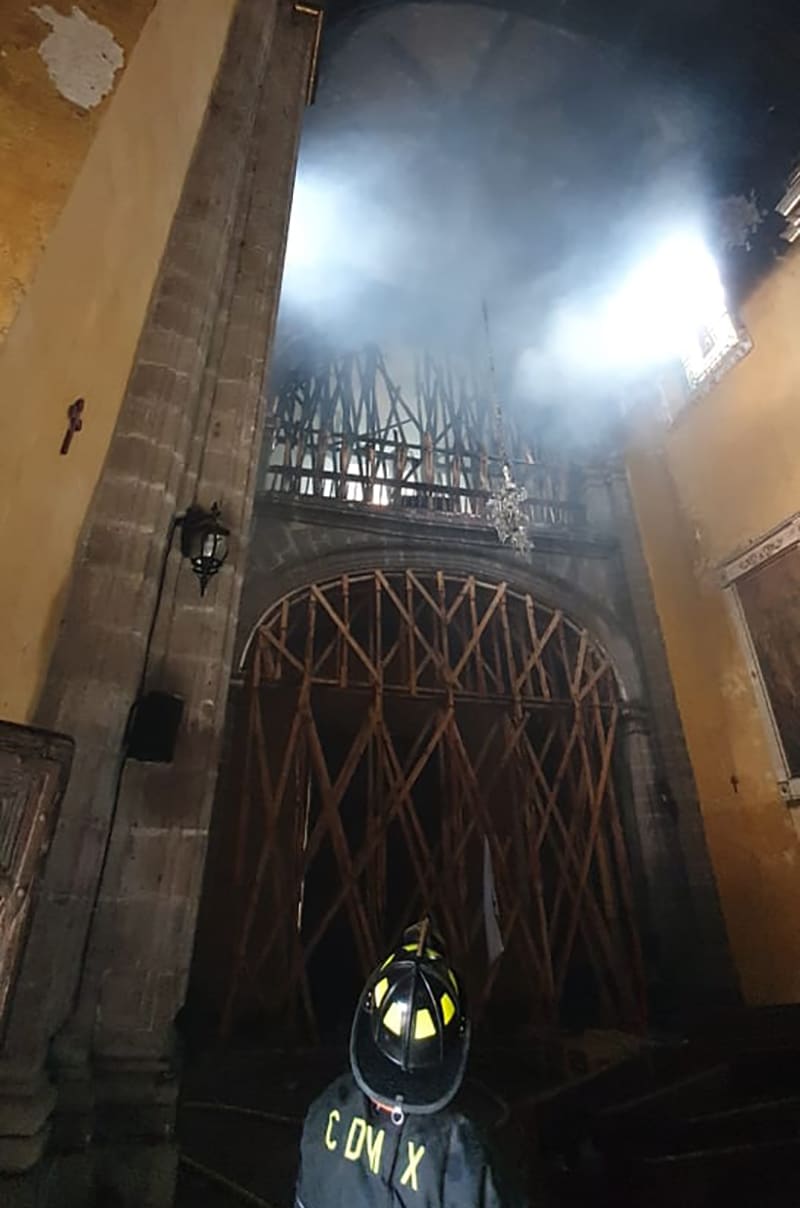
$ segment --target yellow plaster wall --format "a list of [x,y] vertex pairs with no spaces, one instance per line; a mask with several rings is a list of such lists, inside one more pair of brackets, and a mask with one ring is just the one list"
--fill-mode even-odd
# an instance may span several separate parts
[[[110,99],[106,98],[96,108],[84,109],[63,97],[51,79],[39,50],[51,27],[34,12],[31,0],[4,0],[0,7],[0,341],[6,332],[30,284],[48,236],[62,208]],[[131,51],[156,0],[82,0],[80,7],[86,16],[107,28],[124,52],[124,66],[115,74],[115,87],[120,81]],[[55,0],[51,7],[68,16],[73,5],[62,0]]]
[[800,509],[800,255],[791,255],[750,299],[742,315],[755,345],[753,351],[707,396],[690,405],[669,429],[653,411],[636,416],[628,452],[629,475],[681,715],[698,786],[709,848],[743,992],[751,1004],[800,1000],[800,844],[794,816],[780,797],[766,736],[743,651],[718,579],[718,564]]
[[[32,715],[47,663],[78,538],[117,415],[154,280],[227,33],[235,0],[158,0],[147,17],[123,73],[98,120],[96,131],[37,263],[36,270],[0,350],[0,530],[3,534],[3,568],[0,583],[0,717],[24,722]],[[84,426],[67,457],[58,456],[69,404],[79,396],[86,399]],[[119,14],[137,5],[115,0],[107,5]],[[88,16],[102,5],[86,5]],[[81,154],[72,147],[73,166]]]

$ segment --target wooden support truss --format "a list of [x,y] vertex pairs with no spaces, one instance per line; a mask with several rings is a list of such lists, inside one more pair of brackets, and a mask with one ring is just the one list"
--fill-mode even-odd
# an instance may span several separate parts
[[548,460],[534,439],[523,436],[512,423],[502,443],[495,429],[495,414],[481,381],[464,366],[426,354],[416,355],[408,365],[389,366],[378,348],[367,348],[359,352],[322,359],[312,367],[283,374],[274,393],[268,430],[269,453],[264,488],[272,492],[483,518],[488,495],[502,479],[503,443],[507,446],[516,482],[527,490],[529,522],[537,526],[560,527],[580,525],[584,520],[578,468]]
[[[618,807],[615,770],[619,707],[616,681],[608,657],[566,615],[502,584],[408,570],[347,575],[306,589],[278,604],[262,623],[250,653],[246,752],[242,764],[233,896],[237,924],[225,1025],[231,1028],[247,1002],[313,1034],[324,1025],[310,970],[337,927],[362,978],[409,921],[424,912],[432,913],[468,983],[477,1018],[512,1009],[530,1026],[554,1027],[581,977],[588,981],[598,1020],[641,1028],[645,1013],[644,984],[625,839]],[[503,954],[492,961],[486,924],[492,876]]]

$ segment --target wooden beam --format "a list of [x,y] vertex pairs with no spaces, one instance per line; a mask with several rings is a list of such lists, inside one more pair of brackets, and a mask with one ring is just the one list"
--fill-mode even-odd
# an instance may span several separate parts
[[[434,912],[469,965],[484,919],[479,885],[484,837],[492,856],[504,939],[531,970],[530,1000],[552,1025],[575,952],[585,950],[610,1019],[643,1020],[645,995],[630,872],[611,770],[619,704],[613,668],[587,631],[504,584],[408,570],[363,572],[325,581],[281,603],[259,628],[247,682],[249,719],[233,861],[236,881],[247,895],[234,944],[234,969],[223,1015],[230,1029],[244,983],[258,990],[272,955],[285,952],[288,965],[280,992],[289,1016],[302,1013],[313,1033],[316,1027],[307,964],[339,912],[344,911],[364,975],[375,964],[384,938],[389,840],[400,842],[410,864],[409,906]],[[321,912],[298,932],[298,905],[321,852],[332,851],[337,879]],[[358,726],[339,769],[331,770],[324,729],[334,693],[358,712]],[[280,683],[297,684],[298,704],[277,759],[264,711]],[[431,434],[456,429],[445,399],[451,384],[422,366]],[[441,819],[433,832],[420,814],[418,780],[433,759]],[[357,778],[364,792],[363,829],[356,845],[340,811]],[[368,411],[377,404],[367,388],[344,377],[337,388],[349,406]],[[500,965],[482,971],[475,985],[477,1010],[493,992]],[[409,752],[402,755],[398,739],[415,712],[421,720]],[[378,441],[363,473],[378,484],[383,454]],[[320,812],[306,818],[311,782]],[[256,920],[271,919],[257,936]]]

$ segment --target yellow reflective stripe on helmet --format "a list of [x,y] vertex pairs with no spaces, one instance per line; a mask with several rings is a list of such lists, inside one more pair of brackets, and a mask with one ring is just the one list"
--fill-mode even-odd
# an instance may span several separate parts
[[389,1006],[383,1018],[383,1024],[386,1029],[396,1036],[401,1036],[405,1019],[405,1005],[397,1001],[393,1001]]
[[383,1000],[388,989],[389,984],[388,979],[384,976],[376,985],[374,989],[374,999],[376,1007],[380,1007]]
[[395,958],[395,954],[393,952],[383,963],[380,967],[380,971],[384,970],[393,962]]
[[443,993],[440,999],[440,1003],[442,1010],[444,1023],[447,1027],[456,1012],[455,1004],[449,994]]
[[426,1008],[422,1008],[416,1012],[415,1022],[414,1039],[419,1040],[427,1039],[436,1036],[436,1029],[434,1021],[430,1011]]
[[[428,960],[436,960],[443,959],[443,954],[430,947],[425,949],[425,955]],[[401,951],[418,953],[418,943],[404,944]],[[394,955],[381,967],[383,968],[394,959]]]

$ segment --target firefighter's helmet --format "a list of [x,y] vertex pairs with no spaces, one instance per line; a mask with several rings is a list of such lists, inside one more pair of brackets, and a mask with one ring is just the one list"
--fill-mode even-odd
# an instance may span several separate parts
[[406,932],[401,945],[372,973],[359,1000],[351,1031],[350,1054],[352,1071],[359,1086],[372,1100],[401,1112],[424,1114],[439,1111],[451,1101],[462,1082],[468,1053],[470,1032],[464,993],[459,980],[446,959],[443,945],[424,923]]

